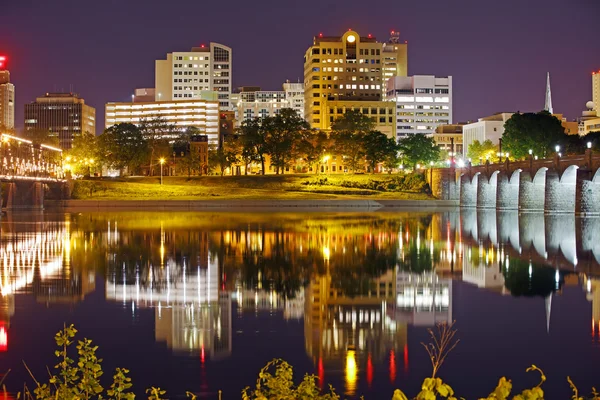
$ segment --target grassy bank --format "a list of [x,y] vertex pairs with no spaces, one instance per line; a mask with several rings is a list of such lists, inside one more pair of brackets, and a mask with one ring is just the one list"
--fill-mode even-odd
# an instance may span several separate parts
[[74,182],[72,198],[76,199],[113,200],[159,200],[178,199],[182,200],[199,199],[352,199],[360,198],[377,199],[404,199],[408,200],[431,199],[426,185],[421,176],[387,175],[270,175],[266,176],[221,176],[183,177],[163,177],[163,185],[160,185],[160,177],[143,177],[79,180]]

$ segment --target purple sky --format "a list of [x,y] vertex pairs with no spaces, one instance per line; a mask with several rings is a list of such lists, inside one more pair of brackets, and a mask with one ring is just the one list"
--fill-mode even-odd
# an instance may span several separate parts
[[128,101],[135,87],[154,87],[154,60],[165,57],[166,52],[189,50],[193,46],[214,41],[233,47],[234,86],[259,85],[266,89],[278,89],[287,78],[295,82],[303,74],[303,55],[316,34],[339,35],[350,27],[362,34],[372,33],[381,41],[387,40],[389,30],[400,30],[402,39],[409,41],[409,74],[453,75],[455,121],[471,120],[499,111],[535,111],[543,109],[546,71],[551,73],[554,110],[572,119],[580,115],[586,101],[591,100],[591,71],[600,69],[600,2],[596,0],[443,0],[417,1],[395,0],[294,1],[268,0],[235,0],[210,2],[203,0],[0,0],[0,53],[9,56],[8,65],[17,96],[16,124],[22,128],[24,104],[49,91],[73,88],[98,112],[98,134],[104,122],[104,104],[109,101]]

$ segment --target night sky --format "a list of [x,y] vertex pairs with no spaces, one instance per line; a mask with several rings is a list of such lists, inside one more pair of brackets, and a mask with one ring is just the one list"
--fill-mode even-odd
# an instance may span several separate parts
[[600,69],[600,1],[596,0],[434,0],[426,1],[384,0],[305,1],[259,0],[208,1],[204,0],[0,0],[0,54],[8,55],[8,68],[16,88],[16,123],[18,128],[23,127],[23,105],[48,91],[69,90],[70,86],[97,110],[99,134],[104,123],[104,104],[110,101],[128,101],[135,87],[154,87],[154,61],[173,51],[187,51],[192,47],[213,41],[233,47],[233,86],[258,85],[265,89],[278,90],[286,79],[302,80],[304,51],[311,45],[313,35],[340,35],[350,27],[364,35],[371,33],[381,41],[387,40],[390,30],[400,30],[402,39],[409,42],[409,74],[452,75],[454,80],[454,122],[467,121],[501,111],[537,111],[543,108],[546,72],[551,72],[554,111],[573,119],[580,115],[586,101],[591,100],[591,71]]

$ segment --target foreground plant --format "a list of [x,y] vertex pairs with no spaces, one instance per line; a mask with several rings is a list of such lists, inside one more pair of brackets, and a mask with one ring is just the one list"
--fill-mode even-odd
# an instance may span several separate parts
[[[42,383],[37,380],[29,368],[25,365],[36,386],[32,393],[27,386],[19,396],[27,400],[99,400],[103,399],[110,400],[134,400],[136,395],[129,390],[133,387],[129,375],[129,370],[121,368],[116,368],[111,385],[106,391],[100,382],[103,372],[101,364],[102,360],[97,357],[98,346],[94,346],[91,340],[87,338],[77,342],[76,348],[78,357],[76,361],[70,357],[69,352],[77,332],[73,325],[65,327],[54,336],[58,349],[54,352],[59,361],[54,367],[54,373],[48,370],[50,376],[47,383]],[[162,400],[166,392],[159,388],[151,387],[147,392],[149,400]],[[194,395],[188,392],[186,396],[195,399]],[[103,398],[104,392],[108,396]]]
[[[330,384],[329,388],[330,392],[326,394],[321,394],[321,390],[316,383],[317,376],[305,374],[303,381],[295,388],[293,378],[293,367],[285,361],[280,359],[274,359],[261,369],[256,384],[256,389],[252,391],[247,386],[242,392],[242,400],[265,400],[269,399],[290,400],[302,399],[305,400],[339,400],[340,396],[335,393],[334,389]],[[275,375],[268,371],[271,369],[275,369]]]

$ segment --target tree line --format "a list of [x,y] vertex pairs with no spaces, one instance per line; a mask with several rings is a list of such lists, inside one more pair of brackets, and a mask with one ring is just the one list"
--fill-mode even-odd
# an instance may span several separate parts
[[310,128],[309,124],[292,109],[282,109],[277,115],[268,117],[245,120],[235,134],[225,138],[222,146],[211,154],[211,162],[218,167],[221,174],[234,166],[242,166],[246,174],[253,163],[260,164],[260,174],[266,174],[266,164],[267,158],[275,174],[283,173],[288,170],[295,172],[317,171],[319,165],[325,163],[332,157],[340,157],[339,167],[344,166],[348,172],[377,171],[380,165],[389,170],[397,168],[401,165],[412,169],[419,163],[425,164],[439,160],[440,151],[432,139],[422,135],[414,135],[396,142],[395,138],[391,138],[376,129],[375,121],[358,111],[350,110],[333,122],[330,133]]

